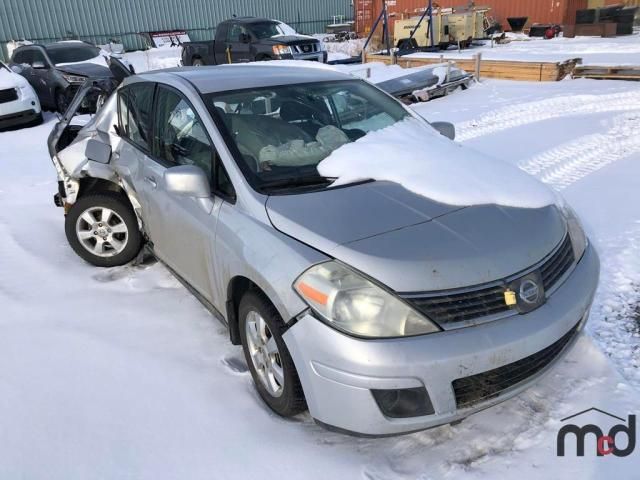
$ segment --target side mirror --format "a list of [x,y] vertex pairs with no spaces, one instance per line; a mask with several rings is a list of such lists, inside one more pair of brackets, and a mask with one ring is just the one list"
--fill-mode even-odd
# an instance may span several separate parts
[[199,167],[192,165],[183,165],[169,168],[164,173],[163,180],[165,190],[174,194],[198,198],[209,198],[211,195],[211,190],[209,180],[203,170]]
[[33,61],[32,68],[35,69],[45,69],[47,68],[44,62],[42,61],[35,61],[34,63]]
[[85,154],[88,160],[94,161],[103,164],[108,164],[111,158],[112,150],[110,145],[104,143],[94,139],[89,139],[86,147]]
[[430,125],[435,129],[442,135],[452,140],[455,140],[456,133],[455,131],[455,127],[452,123],[446,122],[434,122]]
[[13,72],[17,74],[21,74],[23,73],[23,69],[21,66],[17,65],[12,65],[10,68]]
[[249,34],[245,33],[241,33],[240,36],[240,41],[243,43],[249,43],[251,42],[251,38]]

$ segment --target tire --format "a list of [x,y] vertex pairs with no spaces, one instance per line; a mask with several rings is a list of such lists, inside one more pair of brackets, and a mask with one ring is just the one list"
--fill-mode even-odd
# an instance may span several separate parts
[[200,67],[205,65],[204,61],[200,58],[196,58],[192,60],[192,66],[196,67]]
[[[302,388],[295,366],[282,337],[285,327],[281,317],[273,305],[260,293],[253,291],[249,291],[242,297],[239,308],[240,336],[246,361],[254,381],[255,386],[263,401],[275,412],[284,417],[289,417],[305,411],[307,407]],[[257,341],[263,335],[259,332],[260,318],[264,323],[264,331],[268,340],[265,345]],[[273,373],[279,369],[282,382],[278,381]],[[271,367],[260,368],[258,364],[266,365],[267,361],[271,363]],[[275,351],[267,348],[268,344],[275,347]],[[261,351],[255,348],[260,345]],[[256,332],[251,336],[250,331]]]
[[[105,191],[80,197],[76,203],[72,206],[65,219],[65,231],[69,244],[78,255],[86,261],[96,266],[103,267],[111,267],[123,265],[134,259],[142,247],[143,239],[138,227],[137,219],[126,197],[116,192]],[[103,215],[110,211],[108,220],[103,222]]]

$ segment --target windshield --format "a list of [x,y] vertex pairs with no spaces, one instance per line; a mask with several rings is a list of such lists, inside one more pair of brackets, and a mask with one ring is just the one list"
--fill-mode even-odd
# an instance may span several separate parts
[[283,35],[291,34],[291,32],[286,32],[280,23],[276,22],[266,22],[262,23],[255,23],[250,25],[250,29],[253,33],[258,39],[264,39],[273,37]]
[[46,47],[47,54],[55,65],[61,64],[82,62],[98,57],[100,50],[99,48],[84,44],[68,44],[64,45],[59,44]]
[[365,82],[358,80],[347,80],[307,84],[301,84],[217,93],[205,95],[205,101],[249,182],[259,190],[268,189],[269,185],[286,180],[294,181],[313,176],[320,178],[316,167],[325,158],[342,146],[363,137],[370,132],[390,126],[410,116],[401,104]]

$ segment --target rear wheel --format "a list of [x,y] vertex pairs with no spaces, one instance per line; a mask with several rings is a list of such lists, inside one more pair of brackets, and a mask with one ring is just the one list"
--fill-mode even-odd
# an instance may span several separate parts
[[82,197],[72,206],[65,219],[65,232],[70,245],[79,256],[91,264],[102,267],[110,267],[123,265],[134,259],[142,247],[142,238],[135,215],[125,197],[115,192],[102,192]]
[[200,67],[205,65],[203,60],[200,58],[194,58],[192,62],[192,66],[196,67]]
[[267,405],[278,414],[286,417],[295,415],[307,409],[299,378],[295,366],[282,337],[284,329],[284,322],[273,305],[261,294],[250,290],[241,300],[239,309],[240,333],[244,354],[258,392]]

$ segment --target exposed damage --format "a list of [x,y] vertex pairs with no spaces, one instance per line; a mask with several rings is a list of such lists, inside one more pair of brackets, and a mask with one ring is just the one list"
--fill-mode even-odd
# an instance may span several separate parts
[[[121,141],[117,131],[117,113],[116,96],[112,94],[123,79],[130,75],[129,70],[116,59],[110,59],[110,68],[118,80],[116,82],[111,78],[87,80],[79,89],[60,120],[53,129],[48,138],[48,150],[57,173],[58,191],[54,196],[54,204],[65,209],[65,215],[77,200],[80,193],[96,189],[125,193],[134,209],[140,229],[142,228],[141,207],[133,189],[118,173],[116,168],[110,163],[113,150]],[[97,98],[95,115],[85,124],[73,123],[74,118],[84,113],[87,98]]]

